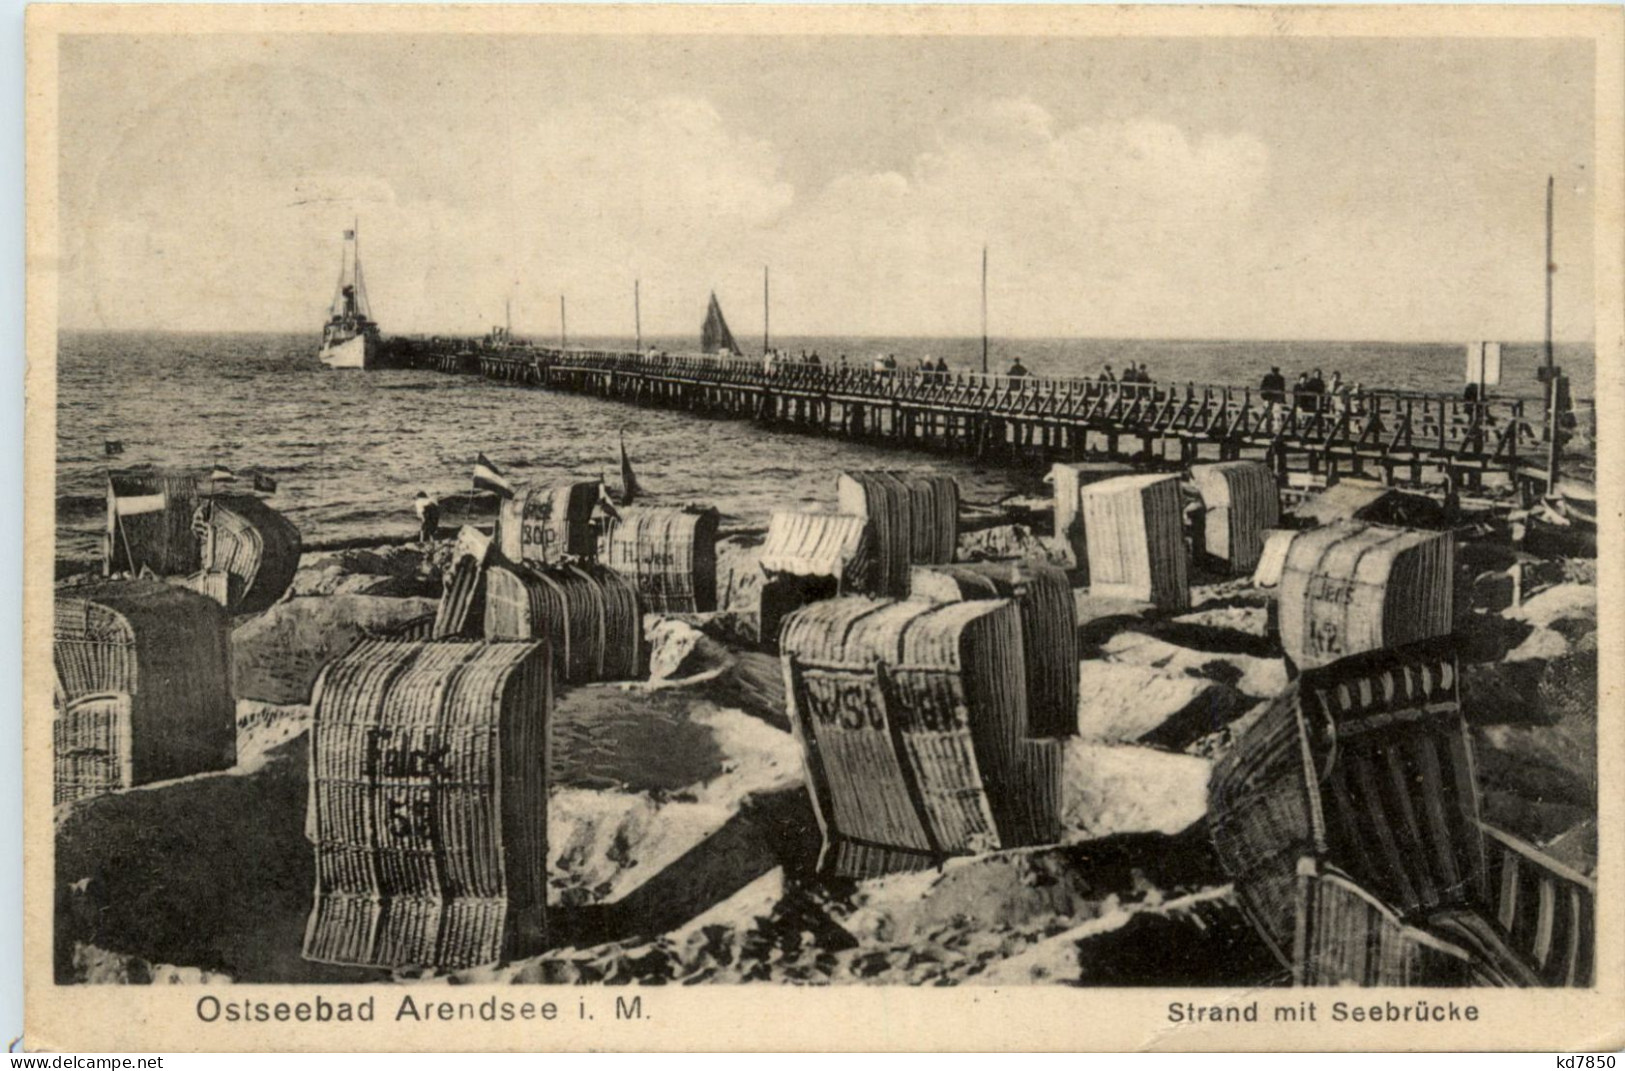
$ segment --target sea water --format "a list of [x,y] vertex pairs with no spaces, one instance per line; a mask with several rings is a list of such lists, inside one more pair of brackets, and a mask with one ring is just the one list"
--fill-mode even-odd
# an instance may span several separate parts
[[[620,435],[623,431],[641,487],[658,505],[709,504],[721,510],[725,529],[764,525],[772,509],[834,507],[836,472],[851,468],[932,469],[957,477],[966,501],[991,505],[1010,493],[1035,490],[1034,475],[921,452],[769,430],[746,421],[715,419],[429,371],[332,371],[318,363],[314,335],[64,332],[58,342],[57,558],[82,561],[98,558],[105,519],[105,473],[110,464],[261,470],[278,481],[270,501],[300,528],[307,547],[408,535],[417,528],[411,502],[420,489],[437,496],[470,489],[473,460],[482,451],[518,482],[549,483],[601,477],[618,484]],[[1095,376],[1104,364],[1146,363],[1157,381],[1254,385],[1274,365],[1291,381],[1314,368],[1371,387],[1460,391],[1465,360],[1463,345],[1403,343],[995,339],[990,345],[990,368],[1001,373],[1017,355],[1034,375]],[[981,339],[820,337],[774,339],[774,345],[797,357],[804,351],[866,367],[877,355],[893,353],[905,370],[926,356],[945,358],[956,371],[980,368]],[[1507,345],[1500,393],[1538,397],[1539,345]],[[1556,355],[1581,399],[1592,395],[1592,347],[1564,345]],[[645,338],[645,344],[681,351],[693,348],[693,339]],[[632,340],[583,338],[571,344],[630,347]],[[121,456],[107,456],[109,440],[123,444]]]

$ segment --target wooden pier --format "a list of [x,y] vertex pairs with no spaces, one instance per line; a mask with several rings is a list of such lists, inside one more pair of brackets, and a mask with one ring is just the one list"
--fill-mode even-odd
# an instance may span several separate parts
[[[1307,473],[1313,483],[1360,475],[1395,485],[1514,488],[1524,500],[1557,481],[1551,402],[1512,397],[1470,402],[1455,394],[1379,390],[1267,402],[1257,388],[1165,382],[1147,384],[957,372],[862,369],[844,365],[765,362],[761,359],[481,344],[477,341],[436,339],[411,342],[405,357],[413,366],[480,375],[503,382],[587,394],[620,402],[758,421],[777,428],[953,453],[1006,463],[1037,464],[1104,454],[1179,463],[1252,457],[1268,460],[1284,484],[1292,473]],[[1551,389],[1548,397],[1567,397],[1567,390]]]

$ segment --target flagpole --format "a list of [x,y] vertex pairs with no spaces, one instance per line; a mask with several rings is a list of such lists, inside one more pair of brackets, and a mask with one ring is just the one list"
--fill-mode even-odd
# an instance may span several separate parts
[[560,298],[560,349],[567,349],[567,327],[565,301],[565,295],[561,293]]
[[769,307],[769,267],[764,264],[764,280],[763,289],[764,311],[764,335],[763,350],[764,356],[770,352],[769,337],[770,312]]
[[1554,183],[1553,176],[1549,175],[1546,196],[1546,220],[1545,291],[1545,337],[1544,350],[1545,364],[1549,382],[1554,368],[1553,319],[1553,278],[1555,271],[1553,260],[1553,243]]
[[1546,494],[1551,497],[1557,493],[1561,454],[1561,437],[1559,425],[1559,383],[1554,361],[1553,320],[1553,286],[1556,267],[1553,260],[1554,248],[1554,178],[1549,174],[1546,194],[1545,243],[1545,328],[1544,351],[1546,390],[1545,436],[1547,440],[1547,467]]
[[641,319],[640,296],[640,280],[634,279],[634,306],[636,341],[636,349],[640,354],[643,348],[641,341]]
[[981,294],[982,341],[982,371],[985,375],[988,371],[988,333],[987,290],[988,253],[986,243],[982,251]]

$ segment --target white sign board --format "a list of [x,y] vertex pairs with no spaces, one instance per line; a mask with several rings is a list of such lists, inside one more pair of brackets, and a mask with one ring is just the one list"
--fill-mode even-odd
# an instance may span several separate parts
[[1477,342],[1466,345],[1465,383],[1480,384],[1486,387],[1499,386],[1501,377],[1501,344],[1497,342]]

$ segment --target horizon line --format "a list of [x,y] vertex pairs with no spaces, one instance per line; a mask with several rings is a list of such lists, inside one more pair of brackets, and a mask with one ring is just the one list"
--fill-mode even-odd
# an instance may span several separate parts
[[[1222,336],[1080,335],[1034,334],[1030,335],[988,335],[989,341],[1026,342],[1078,341],[1083,342],[1248,343],[1340,343],[1363,344],[1463,346],[1482,341],[1499,342],[1502,346],[1544,346],[1545,339],[1476,338],[1472,339],[1410,338],[1369,338],[1317,335],[1295,336]],[[320,334],[306,329],[270,328],[256,329],[218,328],[106,327],[58,325],[57,333],[106,334],[148,334],[244,336],[261,335],[295,336],[304,334],[319,340]],[[933,341],[980,340],[979,333],[965,334],[859,334],[785,333],[780,339],[899,339]],[[387,338],[457,337],[475,339],[485,335],[467,330],[422,330],[383,335]],[[581,332],[572,334],[574,339],[636,339],[634,334]],[[1582,345],[1596,346],[1595,336],[1586,338],[1553,338],[1553,346]],[[553,337],[515,331],[514,338],[547,346]],[[694,334],[690,331],[677,332],[644,331],[644,340]]]

